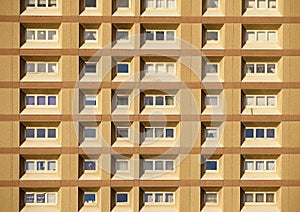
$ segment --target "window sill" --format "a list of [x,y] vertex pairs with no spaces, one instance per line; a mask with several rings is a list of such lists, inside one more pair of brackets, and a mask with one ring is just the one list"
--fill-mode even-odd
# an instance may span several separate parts
[[265,107],[255,107],[251,108],[246,108],[242,111],[242,115],[263,115],[261,114],[268,115],[266,114],[273,115],[279,115],[282,113],[275,107],[276,108],[269,107],[271,108]]
[[161,203],[162,204],[157,203],[157,205],[144,205],[140,211],[141,212],[152,212],[156,211],[171,212],[179,212],[179,210],[180,209],[176,208],[175,203],[171,206],[165,205],[167,204]]
[[30,82],[34,81],[45,82],[53,82],[62,81],[57,74],[43,74],[37,73],[35,74],[27,74],[20,80],[23,82]]
[[130,206],[126,205],[116,205],[112,210],[111,212],[133,212],[133,210]]
[[58,174],[57,172],[55,173],[26,173],[22,176],[20,180],[59,180],[61,179]]
[[61,47],[58,42],[59,41],[35,41],[33,42],[28,42],[24,43],[21,47],[23,49],[60,49]]
[[97,41],[95,42],[85,43],[80,46],[80,49],[101,49],[101,47]]
[[281,179],[276,172],[270,173],[266,171],[267,172],[262,172],[258,173],[252,172],[251,173],[245,172],[241,178],[241,180],[279,180]]
[[208,109],[208,107],[204,109],[204,112],[203,110],[202,115],[206,115],[210,114],[217,115],[224,115],[225,113],[223,109],[219,106],[220,107],[209,107]]
[[180,16],[180,13],[177,12],[176,8],[147,8],[142,14],[141,16]]
[[59,212],[61,211],[59,207],[46,205],[43,206],[39,205],[35,205],[27,206],[27,205],[20,211],[23,212],[42,212],[40,211],[47,212]]
[[178,108],[173,106],[174,107],[169,107],[169,108],[166,106],[154,106],[150,108],[145,108],[141,113],[142,115],[147,114],[155,115],[155,112],[157,115],[164,114],[180,114],[180,112]]
[[223,180],[223,177],[217,172],[213,173],[206,173],[202,176],[201,180]]
[[134,14],[132,12],[131,8],[124,8],[120,9],[118,8],[113,14],[113,16],[134,16]]
[[221,82],[225,81],[218,76],[220,75],[215,74],[217,75],[207,75],[203,78],[202,82],[205,82],[203,83],[208,82]]
[[20,146],[23,148],[40,147],[61,147],[60,143],[55,139],[56,140],[46,141],[42,139],[42,141],[26,141]]
[[165,41],[147,41],[142,45],[141,49],[154,49],[158,50],[160,49],[164,50],[173,49],[180,49],[180,42],[178,41],[169,41],[171,42]]
[[277,141],[276,139],[262,139],[260,140],[256,139],[248,140],[248,139],[243,142],[242,147],[246,148],[253,147],[253,148],[258,147],[267,147],[265,148],[274,147],[281,147],[281,146]]
[[282,49],[282,47],[280,47],[280,45],[276,42],[269,43],[265,42],[248,42],[241,48],[246,49]]
[[130,140],[116,140],[112,145],[112,147],[134,147],[134,143]]
[[175,138],[171,140],[159,139],[155,139],[151,140],[153,139],[148,140],[148,139],[143,141],[141,145],[141,147],[178,147],[180,146],[179,142],[180,141],[176,142]]
[[25,11],[21,13],[21,16],[60,16],[62,15],[58,8],[26,8],[26,10],[23,10]]
[[179,177],[177,176],[175,171],[160,171],[162,172],[156,171],[152,171],[154,172],[148,173],[148,172],[143,174],[140,179],[141,180],[179,180]]
[[143,82],[179,82],[180,80],[175,74],[161,73],[146,73],[144,77],[140,80]]
[[203,16],[223,16],[225,15],[221,12],[219,8],[212,9],[211,7],[211,9],[207,9],[204,13]]
[[134,76],[130,75],[131,74],[128,74],[124,75],[118,75],[115,77],[114,77],[112,81],[117,82],[134,82],[135,80],[134,81]]
[[79,212],[99,212],[100,210],[100,208],[96,205],[98,204],[94,205],[86,205],[81,208]]
[[218,42],[214,43],[207,43],[201,48],[206,49],[224,49],[224,47]]
[[222,208],[218,207],[220,206],[210,205],[206,205],[206,207],[205,205],[201,211],[202,212],[223,212]]
[[80,82],[101,82],[101,76],[97,73],[93,74],[85,75],[82,77],[81,76]]
[[268,74],[261,74],[261,75],[245,76],[242,81],[255,82],[259,81],[264,82],[268,81],[277,82],[281,82],[281,81],[278,76],[274,75],[269,76]]
[[246,9],[246,10],[243,15],[244,16],[282,16],[278,11],[277,9]]
[[80,180],[101,180],[101,178],[99,174],[97,173],[85,173],[81,175],[79,179]]
[[80,145],[80,147],[84,149],[84,148],[99,147],[103,147],[103,145],[97,140],[89,141],[85,140],[87,141],[83,141]]
[[[131,41],[133,40],[128,40],[130,41],[119,42],[121,41],[114,41],[113,44],[112,49],[133,49],[131,50],[135,49],[134,44],[135,43]],[[133,37],[132,39],[134,39]]]
[[111,180],[132,180],[135,178],[129,173],[119,173],[117,172],[112,178]]
[[80,16],[99,16],[103,15],[100,13],[98,8],[94,8],[96,9],[88,9],[84,10],[81,14],[80,12]]
[[202,145],[202,147],[209,148],[216,148],[223,147],[222,141],[218,139],[214,140],[206,140]]
[[257,205],[246,205],[242,208],[241,212],[251,212],[256,211],[273,212],[280,212],[280,210],[277,206],[273,205],[266,205],[261,204]]
[[86,108],[82,109],[79,113],[82,115],[97,115],[101,114],[101,113],[100,109],[99,111],[97,107],[93,108]]
[[129,109],[131,108],[117,108],[113,110],[112,115],[116,115],[123,114],[121,115],[128,114],[135,114]]
[[57,107],[55,108],[45,108],[41,107],[39,108],[25,108],[22,112],[21,110],[21,115],[44,115],[48,114],[53,115],[59,115],[61,114]]

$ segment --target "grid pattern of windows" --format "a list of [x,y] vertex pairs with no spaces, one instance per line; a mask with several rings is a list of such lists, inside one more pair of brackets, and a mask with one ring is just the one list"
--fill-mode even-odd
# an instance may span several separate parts
[[149,62],[145,64],[145,69],[146,73],[150,74],[153,73],[157,74],[158,73],[164,73],[175,74],[176,70],[176,64],[174,63],[151,63]]
[[175,8],[176,6],[176,0],[145,0],[146,2],[146,8]]
[[57,137],[57,128],[47,128],[41,127],[35,128],[27,127],[25,131],[25,135],[26,139],[56,139]]
[[277,0],[245,0],[246,2],[246,8],[261,9],[276,9],[277,7]]
[[272,139],[276,138],[276,128],[248,128],[248,126],[245,130],[245,138],[248,139]]
[[26,32],[26,40],[29,41],[57,41],[58,39],[58,30],[54,29],[27,29]]
[[35,74],[52,73],[57,73],[57,63],[53,62],[27,62],[26,65],[26,73]]
[[44,160],[26,160],[25,167],[26,172],[55,172],[57,169],[57,161],[53,160],[48,160],[50,161]]
[[263,204],[269,203],[274,204],[276,202],[275,199],[275,193],[273,192],[246,192],[245,195],[245,204],[253,203],[254,204],[260,204],[265,203]]
[[44,94],[39,95],[37,94],[33,95],[30,94],[26,95],[26,107],[39,107],[43,108],[48,107],[56,107],[57,105],[57,95],[42,95]]
[[274,95],[246,95],[245,98],[246,106],[251,106],[251,107],[255,106],[260,107],[272,107],[276,106],[276,96]]
[[173,30],[146,30],[145,35],[145,40],[148,41],[158,41],[156,42],[163,41],[175,41],[175,31]]
[[175,129],[173,128],[168,128],[158,127],[154,128],[152,127],[149,127],[145,128],[145,137],[146,139],[155,138],[175,138]]
[[175,170],[175,161],[173,160],[154,160],[146,159],[144,162],[144,170],[147,171],[171,171]]
[[174,204],[175,200],[175,194],[170,192],[145,192],[144,195],[144,203],[147,204],[156,204],[154,205],[163,204]]
[[57,204],[57,193],[38,193],[40,192],[33,193],[29,192],[25,194],[25,204],[28,205],[53,205]]
[[26,7],[29,8],[33,7],[34,9],[34,7],[41,8],[48,8],[57,7],[57,1],[59,0],[26,0]]
[[246,41],[249,42],[277,42],[277,31],[271,30],[247,30],[246,33]]
[[175,96],[165,95],[167,96],[159,95],[146,95],[145,98],[145,106],[160,106],[158,107],[165,106],[175,106]]
[[245,160],[245,171],[275,171],[276,169],[276,161],[274,160]]
[[273,63],[247,63],[245,66],[245,72],[247,75],[250,74],[276,74],[277,72],[277,64]]

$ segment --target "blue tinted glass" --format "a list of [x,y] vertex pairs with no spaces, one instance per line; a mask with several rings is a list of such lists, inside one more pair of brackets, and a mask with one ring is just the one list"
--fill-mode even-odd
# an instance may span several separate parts
[[25,198],[25,202],[28,203],[34,203],[34,194],[26,194]]
[[93,161],[85,161],[84,164],[84,169],[87,170],[96,170],[96,163]]
[[56,138],[56,130],[54,129],[48,129],[48,138]]
[[217,161],[206,161],[206,170],[217,170]]
[[145,105],[153,105],[153,97],[145,97]]
[[118,64],[117,67],[117,72],[120,73],[128,73],[128,64]]
[[94,194],[84,194],[84,202],[87,203],[92,203],[96,201],[96,195]]
[[267,138],[275,138],[275,130],[273,129],[267,129]]
[[34,96],[27,96],[26,99],[26,105],[35,105],[35,100]]
[[173,138],[174,136],[174,130],[172,129],[166,129],[166,137],[169,138]]
[[117,202],[128,202],[128,194],[117,194]]
[[39,203],[45,203],[45,194],[38,194],[36,195],[37,199],[36,202]]
[[26,129],[26,133],[24,134],[26,134],[26,138],[34,138],[34,129]]
[[264,129],[256,129],[256,138],[264,138]]
[[45,131],[46,133],[45,129],[37,129],[37,137],[40,138],[45,138]]
[[253,129],[246,129],[245,133],[245,137],[248,138],[253,138],[254,137],[254,133]]

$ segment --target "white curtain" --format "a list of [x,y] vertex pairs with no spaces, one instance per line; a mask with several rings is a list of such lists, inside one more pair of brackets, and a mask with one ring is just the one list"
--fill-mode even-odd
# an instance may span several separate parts
[[56,203],[56,194],[49,193],[48,195],[47,193],[47,203]]
[[253,161],[245,161],[245,170],[254,170],[254,165]]
[[267,161],[266,164],[266,169],[269,170],[275,170],[275,161]]
[[258,170],[263,171],[264,169],[264,161],[257,161],[256,164],[256,170]]
[[154,0],[146,0],[146,8],[153,8],[154,6]]

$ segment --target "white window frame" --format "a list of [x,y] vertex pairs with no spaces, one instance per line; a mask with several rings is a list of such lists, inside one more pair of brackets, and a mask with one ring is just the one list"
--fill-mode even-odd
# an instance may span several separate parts
[[[117,108],[129,108],[130,104],[130,95],[124,94],[117,94],[116,97],[116,104]],[[128,105],[118,105],[118,97],[127,97],[128,99]]]
[[[152,107],[156,108],[158,107],[171,108],[176,107],[176,95],[145,95],[145,108],[154,108]],[[166,105],[166,98],[168,97],[173,97],[174,103],[174,105]],[[159,97],[163,97],[163,105],[158,105],[154,104],[156,103],[156,98],[158,98]],[[146,105],[146,98],[148,97],[152,97],[153,99],[153,105]]]
[[[276,108],[277,106],[277,96],[275,95],[245,95],[245,107],[248,108],[254,108],[252,107],[259,108]],[[257,105],[257,98],[259,97],[263,97],[265,98],[265,102],[266,104],[262,106]],[[270,105],[267,105],[267,98],[271,98],[269,97],[275,98],[275,104],[274,106]],[[248,98],[250,97],[252,98],[253,96],[255,104],[253,105],[247,105],[247,98]]]
[[[219,43],[220,41],[220,30],[206,30],[206,41],[208,44],[215,43]],[[208,37],[207,34],[211,32],[217,32],[218,37],[217,40],[208,40],[207,37]]]
[[[205,192],[204,197],[205,206],[206,205],[218,205],[219,201],[219,197],[218,192]],[[206,196],[210,194],[215,195],[216,195],[217,199],[217,202],[206,202]]]
[[38,0],[35,0],[35,6],[31,7],[33,6],[27,6],[27,2],[25,2],[26,6],[26,8],[37,8],[42,9],[42,8],[46,9],[51,8],[58,8],[58,0],[56,0],[56,6],[52,7],[54,6],[49,6],[48,1],[49,0],[45,0],[46,2],[46,7],[39,7],[38,4]]
[[[248,9],[255,10],[277,10],[278,8],[278,0],[276,0],[276,8],[270,8],[268,7],[269,3],[269,0],[265,0],[265,4],[266,6],[267,7],[263,8],[258,7],[258,1],[256,0],[254,0],[255,7],[247,7],[247,4],[249,3],[245,2],[245,4],[247,11]],[[244,1],[248,1],[250,0],[246,0]]]
[[[58,161],[56,160],[46,160],[40,159],[42,160],[30,160],[30,159],[25,161],[25,172],[28,173],[56,173],[58,169]],[[45,164],[45,170],[38,170],[37,167],[37,163],[40,162],[44,162]],[[51,162],[55,162],[55,170],[48,170],[48,163]],[[29,163],[34,163],[34,170],[26,170],[26,164]]]
[[[84,97],[84,108],[97,108],[98,106],[98,95],[96,94],[85,94]],[[94,101],[94,98],[95,98],[95,103],[97,104],[93,105],[86,105],[86,100],[89,98],[93,98],[93,100],[89,100],[92,101]]]
[[[218,140],[219,138],[219,128],[217,127],[206,127],[205,130],[205,140],[211,140],[209,141],[214,140]],[[207,137],[207,131],[210,130],[216,130],[217,137],[215,138],[213,138]]]
[[[26,140],[53,140],[54,140],[58,138],[58,128],[52,127],[26,127],[25,132],[26,135],[26,130],[34,130],[34,137],[32,138],[28,137],[28,139],[25,134]],[[44,138],[40,137],[37,136],[37,131],[38,129],[42,129],[45,130],[45,136]],[[48,132],[49,128],[51,130],[55,130],[55,136],[54,138],[48,137]]]
[[[57,199],[58,195],[57,192],[26,192],[24,197],[25,199],[25,205],[57,205]],[[37,195],[39,194],[44,194],[45,196],[45,203],[37,203]],[[34,194],[34,203],[27,203],[26,200],[26,195],[28,194]],[[55,203],[49,203],[47,202],[48,198],[48,194],[55,194]]]
[[153,1],[153,5],[152,7],[148,7],[147,4],[147,0],[145,0],[145,5],[146,9],[176,9],[176,0],[174,0],[174,3],[175,7],[169,7],[168,2],[168,0],[162,0],[166,3],[163,4],[166,6],[162,7],[157,7],[157,0],[151,0]]
[[[97,43],[98,41],[98,29],[84,29],[84,42],[87,43]],[[96,34],[95,37],[96,35],[96,40],[87,40],[86,37],[86,33],[89,32],[96,32]]]
[[[115,165],[115,169],[117,173],[126,173],[130,172],[130,159],[116,159]],[[119,170],[117,169],[118,165],[116,164],[119,162],[127,162],[127,165],[128,169],[126,170]]]
[[[219,160],[217,159],[209,159],[205,161],[205,172],[208,173],[215,173],[219,172]],[[208,162],[216,162],[217,165],[217,169],[215,170],[207,170],[206,167],[206,163]]]
[[[205,98],[205,107],[210,108],[215,108],[219,107],[220,103],[219,102],[220,100],[219,95],[206,95]],[[217,98],[217,105],[207,105],[207,98]]]
[[[177,74],[176,73],[176,62],[164,62],[166,63],[160,62],[162,63],[158,62],[146,62],[145,65],[144,69],[146,74],[150,75],[151,74],[163,74],[167,73],[173,75]],[[160,65],[164,66],[163,71],[159,71],[156,67]],[[168,66],[173,66],[173,71],[171,72],[170,73],[167,69]],[[150,72],[148,66],[153,66],[153,72],[151,69]]]
[[[278,67],[277,63],[249,63],[251,62],[247,63],[246,62],[244,70],[246,75],[267,75],[265,76],[273,75],[277,75],[277,71]],[[264,65],[265,67],[265,73],[257,73],[258,68],[256,67],[259,65]],[[268,73],[267,71],[268,65],[275,65],[275,69],[274,73]],[[253,65],[254,67],[254,73],[248,72],[247,69],[247,65]]]
[[[175,159],[145,159],[144,162],[145,165],[145,162],[152,162],[153,166],[153,169],[151,170],[145,170],[145,166],[143,171],[146,173],[150,173],[165,172],[175,172],[176,167],[175,162],[176,162]],[[156,170],[155,167],[155,162],[163,162],[163,169],[161,170]],[[173,162],[173,166],[172,170],[170,170],[166,169],[166,166],[167,162]]]
[[[128,62],[117,62],[116,69],[116,74],[120,76],[128,76],[130,73],[130,63]],[[120,64],[123,65],[121,64],[126,64],[128,67],[128,73],[118,73],[118,65]]]
[[[260,140],[269,139],[275,139],[277,138],[277,134],[276,127],[246,127],[245,130],[245,135],[244,135],[246,140],[251,140],[256,139]],[[256,130],[259,129],[263,129],[264,131],[264,137],[262,138],[256,136]],[[246,135],[246,130],[248,129],[252,129],[253,131],[253,138],[247,138]],[[270,129],[274,130],[274,138],[268,138],[267,135],[267,130]]]
[[[96,127],[84,127],[83,132],[84,141],[85,140],[97,140],[98,138],[98,128]],[[87,130],[91,129],[95,130],[96,136],[94,137],[86,137],[85,132],[86,128]]]
[[[129,200],[130,202],[129,197],[130,196],[128,192],[116,192],[115,197],[116,202],[115,200],[117,206],[118,205],[129,205]],[[117,199],[117,195],[120,194],[126,194],[127,196],[127,202],[118,202]]]
[[[174,205],[176,201],[175,194],[175,192],[144,192],[143,199],[144,204],[147,205]],[[163,202],[155,202],[155,194],[162,194],[163,196]],[[172,194],[173,198],[173,201],[171,202],[167,202],[165,201],[166,197],[166,194]],[[153,198],[152,197],[152,202],[146,202],[145,195],[147,194],[151,194]]]
[[83,199],[84,204],[86,206],[90,206],[97,205],[97,193],[95,192],[84,192],[84,194],[83,198],[84,200],[85,199],[85,195],[87,194],[91,194],[95,195],[95,202],[85,202]]
[[[250,159],[246,159],[244,163],[244,171],[247,172],[255,172],[253,173],[261,172],[265,173],[266,172],[276,172],[277,166],[277,164],[276,159],[272,160],[257,159],[257,160]],[[264,162],[264,168],[263,170],[257,169],[256,168],[256,163],[259,162]],[[274,170],[267,170],[267,163],[270,162],[274,162]],[[253,168],[255,169],[249,170],[246,169],[246,164],[248,162],[252,162],[253,164]]]
[[[129,140],[130,138],[130,127],[116,127],[116,139],[119,140]],[[128,137],[118,137],[118,129],[127,129],[128,133]]]
[[[86,4],[84,4],[85,11],[86,10],[94,10],[98,8],[98,0],[95,0],[96,4],[96,7],[87,7]],[[85,3],[85,0],[83,0],[84,2]]]
[[[26,42],[57,42],[58,40],[58,29],[26,29]],[[46,38],[47,39],[43,40],[38,39],[38,31],[46,31]],[[55,31],[56,33],[56,37],[55,35],[53,40],[49,40],[48,38],[48,34],[50,31]],[[27,38],[27,34],[29,31],[33,31],[34,33],[35,38],[33,39],[29,39]]]
[[[244,194],[245,198],[245,202],[244,200],[245,205],[262,205],[260,204],[267,205],[272,205],[276,204],[276,192],[245,192]],[[256,194],[264,194],[264,202],[257,202],[255,201],[256,197]],[[274,196],[274,202],[266,202],[266,195],[268,194],[273,194]],[[246,195],[248,195],[251,194],[253,195],[253,202],[246,202]]]
[[[208,62],[206,63],[205,64],[205,69],[204,67],[205,71],[205,74],[209,76],[215,76],[219,75],[220,71],[220,64],[218,63],[212,63]],[[208,70],[207,66],[210,65],[216,65],[217,67],[217,73],[211,73],[207,72],[207,68]]]
[[[173,140],[176,138],[176,128],[174,127],[149,127],[145,127],[145,140],[151,139],[150,140],[154,139],[158,139]],[[163,137],[156,137],[155,134],[155,129],[156,129],[159,128],[159,129],[162,128],[164,130],[164,134]],[[146,137],[146,129],[152,129],[153,131],[153,137]],[[166,137],[166,131],[169,129],[173,129],[173,137]]]
[[117,39],[116,41],[122,43],[129,43],[130,41],[130,30],[122,29],[117,29],[116,35],[117,33],[116,38],[118,38],[118,32],[127,32],[128,33],[128,37],[127,35],[128,39],[120,39],[122,40]]
[[[277,43],[278,41],[278,30],[246,30],[246,42],[249,43]],[[275,32],[276,40],[274,41],[269,41],[268,38],[267,34],[271,32]],[[260,33],[263,32],[266,34],[266,40],[264,41],[260,41],[258,38],[258,33]],[[254,33],[255,39],[254,41],[249,41],[248,39],[248,35],[249,31],[250,33]]]
[[[85,68],[84,74],[87,75],[94,75],[98,73],[98,63],[94,62],[86,62],[84,65],[84,70]],[[86,65],[96,65],[96,72],[94,73],[90,73],[86,72]]]
[[127,9],[131,8],[131,0],[125,0],[128,1],[128,7],[119,7],[118,5],[118,1],[121,1],[119,0],[115,0],[117,1],[116,4],[117,9]]
[[[84,168],[84,173],[97,173],[98,171],[98,160],[86,159],[83,161],[83,167],[84,165],[83,170]],[[85,162],[95,162],[95,168],[97,169],[93,170],[85,170]]]
[[[25,67],[26,74],[50,74],[48,75],[53,74],[57,74],[58,72],[58,63],[56,62],[26,62],[26,69]],[[46,68],[45,71],[46,72],[39,72],[38,69],[38,65],[41,65],[39,64],[44,64]],[[28,72],[27,69],[27,65],[33,65],[34,67],[34,71],[32,72]],[[49,72],[49,66],[50,64],[54,64],[55,66],[55,71],[53,72]]]
[[[145,42],[175,42],[176,40],[176,30],[145,30]],[[158,32],[164,32],[164,40],[157,40],[156,37],[156,33]],[[174,34],[174,40],[167,40],[167,33],[169,32],[173,32]],[[153,33],[153,40],[147,40],[146,35],[147,37],[147,32],[149,32]]]
[[[38,94],[27,94],[25,98],[25,102],[26,108],[57,108],[58,104],[58,95],[56,94],[52,95]],[[49,96],[57,98],[56,99],[56,104],[54,105],[48,105],[48,97],[51,97]],[[33,105],[27,105],[26,102],[27,101],[27,97],[34,97],[35,104]],[[39,97],[45,97],[45,105],[38,105],[37,102],[37,98]]]

